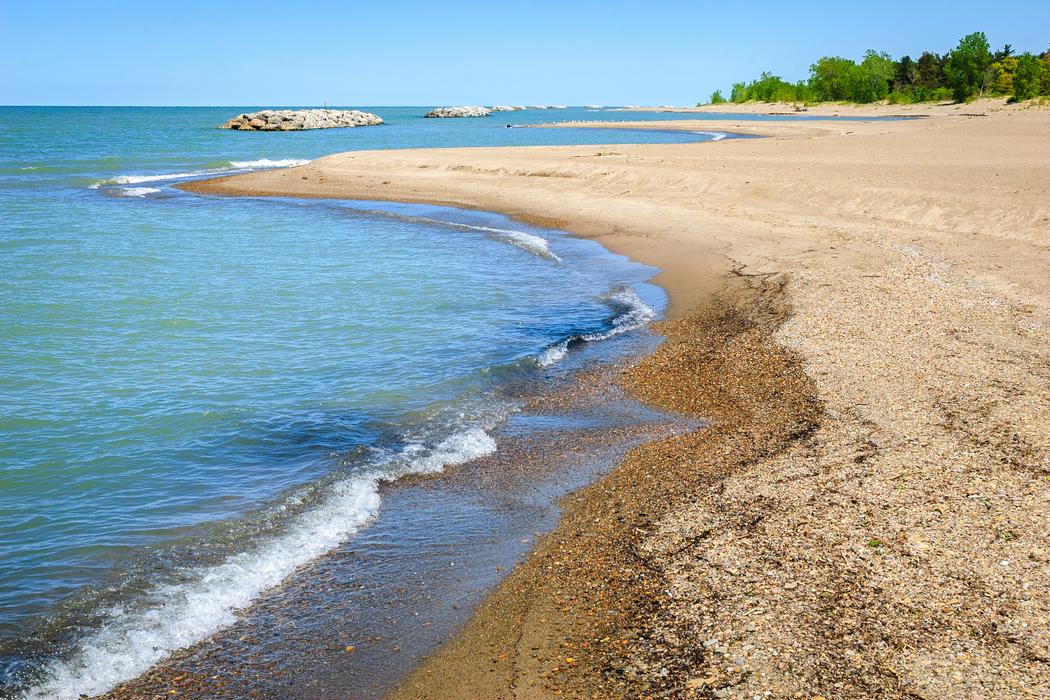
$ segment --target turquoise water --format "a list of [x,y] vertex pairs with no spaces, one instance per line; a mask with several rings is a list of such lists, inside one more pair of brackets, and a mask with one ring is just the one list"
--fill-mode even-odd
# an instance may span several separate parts
[[679,119],[686,115],[561,110],[505,113],[482,119],[426,120],[423,108],[368,108],[388,121],[381,127],[285,133],[240,133],[214,129],[241,108],[0,108],[0,696],[67,697],[99,692],[234,621],[237,613],[289,574],[353,537],[382,508],[382,485],[409,474],[433,473],[498,449],[496,430],[517,407],[498,388],[511,381],[542,379],[570,371],[579,346],[601,346],[610,358],[625,350],[632,331],[661,312],[663,292],[646,282],[656,271],[609,253],[596,244],[481,212],[385,203],[211,198],[181,193],[170,185],[189,178],[291,164],[342,150],[443,146],[597,144],[710,140],[716,134],[650,131],[505,128],[556,120]]
[[389,121],[384,127],[292,133],[245,134],[213,128],[239,109],[1,108],[0,116],[0,679],[10,693],[34,683],[41,698],[104,690],[232,621],[236,612],[297,568],[353,536],[381,507],[380,484],[408,474],[432,472],[498,449],[492,431],[516,408],[495,390],[503,381],[567,371],[578,343],[607,340],[609,347],[660,311],[663,293],[645,282],[656,271],[559,232],[531,228],[492,214],[386,203],[207,198],[183,193],[169,185],[190,177],[298,162],[342,149],[699,140],[711,135],[605,131],[508,129],[502,125],[594,116],[581,110],[521,113],[476,120],[423,120],[421,108],[371,108]]

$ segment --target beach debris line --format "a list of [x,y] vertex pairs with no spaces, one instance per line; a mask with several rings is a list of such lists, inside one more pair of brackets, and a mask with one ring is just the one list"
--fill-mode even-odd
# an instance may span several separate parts
[[493,110],[486,107],[478,106],[449,106],[445,107],[438,107],[423,115],[427,118],[451,118],[482,117],[489,116]]
[[347,128],[359,126],[371,126],[383,124],[383,119],[375,114],[354,110],[306,109],[302,110],[265,110],[253,113],[243,113],[229,120],[218,128],[248,131],[284,131],[335,128]]

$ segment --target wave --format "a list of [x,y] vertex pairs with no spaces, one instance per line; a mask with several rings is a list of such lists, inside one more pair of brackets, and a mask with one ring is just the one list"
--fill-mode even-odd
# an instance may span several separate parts
[[640,298],[631,287],[623,287],[607,294],[602,300],[617,312],[610,322],[610,327],[606,330],[573,335],[549,346],[536,357],[536,362],[542,367],[547,367],[557,363],[567,355],[570,348],[583,343],[602,341],[644,326],[656,318],[656,312]]
[[367,471],[334,482],[319,505],[295,517],[281,534],[257,544],[254,548],[231,555],[223,563],[187,573],[188,580],[159,587],[147,594],[147,604],[132,610],[117,606],[107,612],[107,622],[96,632],[81,641],[70,658],[50,661],[44,668],[45,681],[26,692],[25,700],[68,700],[104,693],[122,682],[137,677],[175,651],[198,642],[236,621],[236,613],[250,605],[260,594],[276,586],[299,567],[333,550],[355,534],[374,517],[380,505],[379,484],[412,474],[430,474],[494,453],[496,442],[486,431],[495,424],[460,429],[434,445],[422,441],[411,443],[395,453],[377,459]]
[[140,175],[123,175],[101,180],[90,186],[91,189],[97,189],[102,186],[111,185],[128,185],[184,179],[218,174],[228,172],[231,168],[216,168],[175,173]]
[[707,135],[712,137],[711,140],[714,141],[718,141],[729,137],[731,135],[725,132],[707,131],[696,131],[692,133],[699,135]]
[[307,159],[272,159],[264,158],[262,159],[247,161],[230,161],[230,165],[235,168],[251,168],[290,167],[308,164],[311,161]]
[[457,230],[477,231],[487,234],[491,237],[515,246],[540,257],[560,263],[562,259],[550,250],[550,241],[540,236],[521,231],[471,224],[424,216],[417,216],[400,213],[384,209],[357,209],[351,203],[348,208],[392,218],[402,221],[440,226]]
[[229,174],[258,169],[296,166],[306,164],[310,160],[298,159],[272,159],[265,158],[249,161],[229,161],[227,166],[173,173],[130,175],[121,175],[97,181],[89,189],[97,189],[102,186],[113,185],[128,185],[186,179],[221,174]]
[[548,240],[536,235],[520,231],[454,222],[442,222],[456,228],[478,231],[491,234],[495,237],[536,255],[561,263],[562,259],[551,251]]
[[140,198],[162,191],[158,188],[148,187],[127,187],[120,190],[120,196],[129,197]]

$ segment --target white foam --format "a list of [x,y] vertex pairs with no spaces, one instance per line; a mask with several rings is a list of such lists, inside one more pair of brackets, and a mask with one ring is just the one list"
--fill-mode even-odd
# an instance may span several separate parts
[[538,364],[543,367],[547,367],[557,363],[567,355],[568,351],[568,341],[562,341],[542,351],[537,357]]
[[235,168],[252,168],[275,167],[290,167],[308,164],[311,160],[301,159],[272,159],[265,158],[261,159],[248,161],[230,161],[230,165]]
[[573,341],[594,342],[608,339],[641,327],[655,319],[656,315],[655,311],[643,301],[632,288],[624,287],[606,295],[603,300],[619,310],[618,314],[612,318],[612,327],[608,330],[579,335],[562,341],[543,350],[536,358],[536,362],[543,367],[548,367],[558,362],[568,354],[569,344]]
[[656,316],[655,311],[642,300],[631,287],[623,287],[605,296],[605,301],[621,309],[623,311],[613,319],[613,328],[602,334],[602,339],[633,330],[654,320]]
[[562,259],[551,251],[548,240],[536,235],[520,231],[483,226],[458,223],[451,223],[453,227],[479,231],[492,234],[496,237],[534,254],[560,263]]
[[130,197],[141,198],[151,194],[162,191],[158,188],[146,187],[127,187],[121,189],[121,196]]
[[495,452],[497,443],[483,428],[474,427],[453,434],[432,448],[417,442],[381,461],[373,470],[335,483],[321,505],[297,516],[280,535],[233,555],[221,564],[190,574],[190,581],[160,587],[149,594],[150,604],[140,610],[126,611],[119,608],[109,611],[109,622],[81,642],[70,659],[52,661],[45,669],[48,680],[28,691],[24,700],[74,700],[83,694],[92,696],[106,692],[120,683],[140,675],[178,649],[192,645],[236,621],[236,613],[251,604],[261,593],[275,586],[301,566],[341,545],[373,517],[380,506],[379,483],[410,474],[433,473]]
[[229,166],[174,173],[123,175],[98,181],[89,187],[97,190],[100,186],[111,185],[130,185],[153,182],[159,182],[192,178],[238,171],[266,168],[286,167],[307,164],[310,160],[296,159],[272,159],[265,158],[251,161],[230,161]]
[[199,171],[194,171],[179,173],[148,175],[136,175],[118,176],[109,181],[114,184],[137,184],[151,182],[165,181],[193,177],[201,175],[211,174],[224,171],[224,168]]
[[439,473],[447,466],[459,465],[492,453],[496,451],[496,441],[481,428],[473,428],[452,435],[439,444],[427,455],[425,446],[418,444],[407,446],[402,455],[408,466],[407,470],[395,470],[396,477],[412,474],[424,474]]
[[695,134],[702,135],[707,135],[712,137],[711,140],[716,141],[722,140],[729,137],[729,134],[724,132],[708,131],[696,131]]
[[91,189],[97,189],[101,186],[106,185],[131,185],[152,182],[157,182],[189,178],[220,173],[228,170],[228,168],[219,168],[215,169],[192,171],[176,173],[141,175],[123,175],[99,181],[90,186]]

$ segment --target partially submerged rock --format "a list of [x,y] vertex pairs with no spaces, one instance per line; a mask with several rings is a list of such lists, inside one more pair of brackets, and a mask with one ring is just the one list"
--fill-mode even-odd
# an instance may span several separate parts
[[501,112],[518,111],[522,111],[526,109],[524,106],[493,106],[489,109],[493,112]]
[[377,115],[357,110],[308,109],[304,110],[264,110],[259,112],[241,114],[229,120],[218,128],[251,131],[283,131],[334,128],[346,128],[360,126],[370,126],[382,124],[383,120]]
[[457,106],[455,107],[442,107],[436,108],[424,115],[427,118],[449,118],[480,117],[488,116],[493,112],[489,108],[478,106]]

